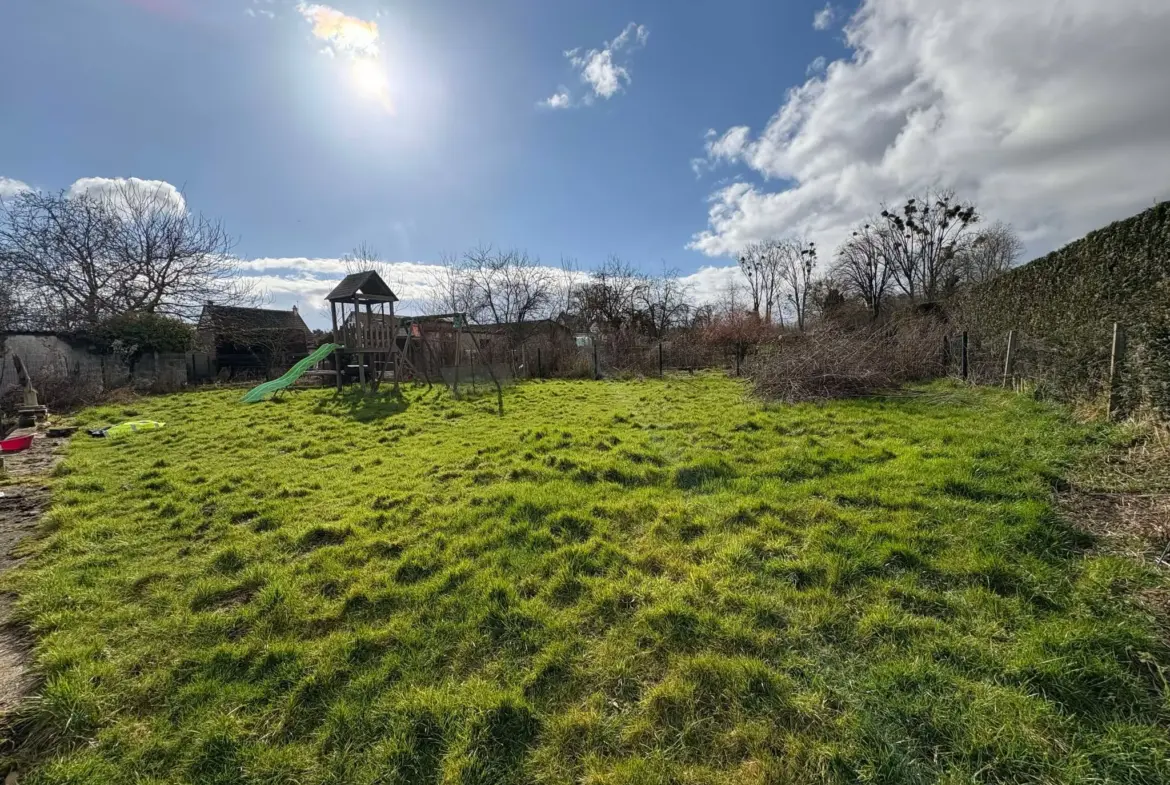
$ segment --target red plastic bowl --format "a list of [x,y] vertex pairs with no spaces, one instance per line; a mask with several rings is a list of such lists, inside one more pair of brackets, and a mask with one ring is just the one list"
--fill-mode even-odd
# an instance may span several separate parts
[[18,452],[27,449],[31,446],[33,439],[33,435],[29,435],[12,438],[6,440],[0,441],[0,452],[8,453],[9,452]]

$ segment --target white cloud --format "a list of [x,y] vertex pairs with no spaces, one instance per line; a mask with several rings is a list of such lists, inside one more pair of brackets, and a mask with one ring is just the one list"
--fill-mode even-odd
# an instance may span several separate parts
[[814,29],[821,31],[827,30],[832,24],[836,17],[836,10],[830,3],[826,3],[826,5],[814,15],[813,25]]
[[736,182],[712,193],[708,229],[695,236],[690,246],[713,256],[730,254],[747,242],[780,234],[808,234],[823,248],[834,248],[851,224],[876,210],[882,201],[895,201],[931,186],[954,187],[988,216],[1013,222],[1038,253],[1170,195],[1170,57],[1170,5],[1162,0],[1036,0],[988,0],[980,4],[938,4],[936,0],[866,0],[844,29],[853,55],[789,91],[780,109],[756,137],[737,126],[706,141],[707,165],[738,162],[763,179],[780,181],[779,188]]
[[337,50],[356,57],[375,58],[379,55],[379,32],[377,23],[348,15],[337,9],[327,5],[301,2],[296,6],[299,13],[313,25],[313,35],[329,43]]
[[26,191],[32,190],[27,184],[21,181],[5,177],[0,176],[0,198],[3,198],[15,196]]
[[186,205],[182,192],[169,182],[157,180],[145,180],[134,177],[128,178],[114,178],[91,177],[78,179],[68,189],[67,194],[71,196],[87,194],[96,198],[117,198],[127,189],[142,195],[152,197],[160,205],[170,207],[177,210],[186,210]]
[[743,276],[738,266],[704,266],[698,271],[689,275],[680,277],[680,282],[690,290],[692,300],[699,305],[716,303],[724,299],[732,287],[743,288]]
[[[136,177],[121,178],[88,177],[76,180],[66,191],[67,197],[74,197],[85,194],[98,198],[107,198],[116,199],[127,190],[159,200],[159,204],[179,210],[186,210],[186,204],[182,192],[169,182],[158,180],[144,180]],[[0,197],[12,196],[33,189],[24,182],[0,176]]]
[[[628,63],[633,51],[645,46],[648,40],[649,30],[644,26],[631,22],[611,41],[604,43],[602,47],[583,52],[580,48],[568,50],[564,54],[574,70],[578,72],[581,81],[588,86],[588,91],[582,98],[582,103],[589,104],[596,98],[610,99],[632,82]],[[550,108],[566,108],[572,104],[572,97],[568,90],[562,87],[558,92],[541,104]]]
[[[325,296],[346,273],[346,262],[339,258],[284,257],[243,260],[236,265],[243,274],[239,279],[265,294],[272,307],[289,308],[295,304],[299,306],[303,316],[312,327],[327,327],[328,312],[322,309]],[[435,265],[416,261],[385,262],[387,282],[401,300],[395,311],[402,313],[425,313],[428,308]],[[737,266],[708,266],[679,280],[691,290],[692,298],[699,304],[717,302],[723,298],[731,285],[742,285],[742,276]],[[556,280],[561,276],[560,268],[547,267],[546,272]]]
[[827,59],[823,56],[817,56],[809,65],[806,70],[807,75],[819,74],[825,71],[827,66]]
[[750,141],[750,128],[746,126],[737,126],[727,130],[723,135],[719,135],[714,129],[709,129],[705,135],[705,149],[706,157],[692,159],[691,164],[696,174],[700,175],[705,171],[712,169],[718,162],[733,162],[739,160],[744,149]]
[[568,89],[562,86],[551,96],[540,103],[541,106],[552,109],[562,109],[571,107],[571,97]]

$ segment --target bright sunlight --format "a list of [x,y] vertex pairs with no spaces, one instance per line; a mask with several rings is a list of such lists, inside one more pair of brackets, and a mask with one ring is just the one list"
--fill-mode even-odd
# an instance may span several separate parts
[[362,58],[354,61],[351,66],[350,71],[351,82],[361,96],[379,100],[387,110],[392,110],[393,106],[390,98],[389,81],[384,67],[378,60],[367,58]]

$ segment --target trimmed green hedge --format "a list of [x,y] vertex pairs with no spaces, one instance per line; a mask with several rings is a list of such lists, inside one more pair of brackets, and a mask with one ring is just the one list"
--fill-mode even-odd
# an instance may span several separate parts
[[1170,414],[1170,202],[1163,202],[1137,216],[1112,224],[959,297],[957,312],[963,328],[994,341],[1015,329],[1022,338],[1044,345],[1042,366],[1035,370],[1058,397],[1071,398],[1102,395],[1107,385],[1112,326],[1116,321],[1126,327],[1129,348],[1123,374],[1122,400],[1129,408],[1147,403],[1164,414]]

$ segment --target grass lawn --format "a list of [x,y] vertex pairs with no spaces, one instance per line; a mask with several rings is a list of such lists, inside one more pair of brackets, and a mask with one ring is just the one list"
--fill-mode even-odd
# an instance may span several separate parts
[[1158,579],[1130,560],[1086,555],[1087,541],[1057,520],[1049,496],[1073,461],[1108,435],[1075,424],[1056,408],[1004,393],[939,385],[899,398],[762,408],[732,379],[701,376],[660,381],[530,383],[506,392],[506,417],[494,415],[494,397],[466,403],[412,389],[397,405],[311,391],[272,404],[241,405],[238,391],[192,393],[87,411],[88,424],[158,418],[167,428],[121,440],[77,439],[56,475],[54,503],[32,561],[4,583],[20,595],[16,614],[36,635],[35,663],[45,685],[21,721],[23,783],[361,783],[1170,782],[1166,648],[1136,595]]

